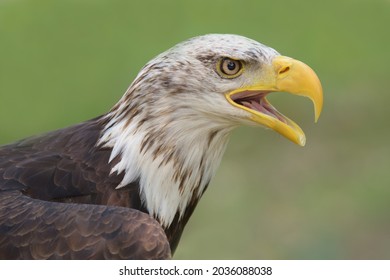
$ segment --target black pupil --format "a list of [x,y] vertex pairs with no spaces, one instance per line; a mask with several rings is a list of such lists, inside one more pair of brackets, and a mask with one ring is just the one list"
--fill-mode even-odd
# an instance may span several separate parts
[[232,61],[229,61],[227,65],[227,68],[231,71],[235,70],[236,66],[236,63]]

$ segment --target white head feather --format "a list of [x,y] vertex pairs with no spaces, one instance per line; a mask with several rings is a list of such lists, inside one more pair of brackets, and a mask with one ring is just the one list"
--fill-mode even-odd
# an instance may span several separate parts
[[223,94],[252,82],[251,69],[247,69],[246,74],[234,79],[227,79],[218,74],[216,67],[219,60],[226,57],[248,61],[248,65],[257,70],[265,63],[269,64],[274,56],[279,55],[276,51],[248,38],[235,35],[222,35],[213,34],[193,38],[182,43],[161,54],[146,64],[120,100],[107,116],[109,120],[99,143],[112,149],[111,160],[120,155],[120,160],[111,172],[125,173],[119,188],[137,180],[139,181],[141,198],[150,215],[156,217],[164,227],[168,227],[177,215],[182,218],[188,205],[197,201],[204,191],[217,169],[228,141],[229,133],[233,128],[242,123],[248,113],[229,104]]

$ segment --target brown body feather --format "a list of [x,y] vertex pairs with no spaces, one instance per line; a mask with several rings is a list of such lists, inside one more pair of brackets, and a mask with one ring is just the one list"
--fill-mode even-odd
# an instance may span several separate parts
[[154,259],[169,258],[171,254],[169,242],[177,244],[181,231],[167,237],[159,223],[148,215],[141,203],[137,181],[119,189],[114,189],[122,180],[123,174],[110,174],[111,167],[116,161],[109,162],[111,149],[99,147],[96,144],[104,125],[104,118],[102,117],[84,123],[36,137],[23,140],[0,148],[0,258],[5,259],[45,258],[105,259]]

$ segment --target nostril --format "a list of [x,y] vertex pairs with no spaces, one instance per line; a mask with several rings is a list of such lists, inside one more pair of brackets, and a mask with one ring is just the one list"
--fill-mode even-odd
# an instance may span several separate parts
[[282,67],[279,71],[279,74],[282,74],[287,72],[291,69],[290,68],[289,66],[284,66],[286,67]]

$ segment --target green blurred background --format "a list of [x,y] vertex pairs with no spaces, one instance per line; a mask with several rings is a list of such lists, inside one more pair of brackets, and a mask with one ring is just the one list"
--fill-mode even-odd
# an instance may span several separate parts
[[323,113],[317,125],[313,123],[313,109],[310,101],[285,94],[274,94],[271,101],[284,113],[299,123],[307,134],[307,144],[305,148],[298,147],[274,132],[261,129],[241,128],[234,132],[219,170],[187,226],[176,254],[175,259],[390,259],[390,92],[389,88],[390,38],[390,0],[264,1],[170,1],[70,0],[54,1],[0,0],[0,144],[76,123],[104,113],[119,99],[141,67],[150,59],[178,42],[193,36],[209,33],[235,33],[250,37],[273,47],[283,54],[302,60],[315,69],[323,84],[325,100]]

